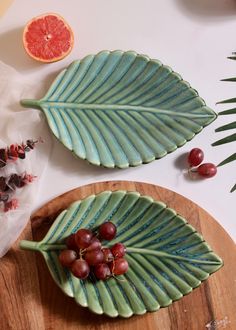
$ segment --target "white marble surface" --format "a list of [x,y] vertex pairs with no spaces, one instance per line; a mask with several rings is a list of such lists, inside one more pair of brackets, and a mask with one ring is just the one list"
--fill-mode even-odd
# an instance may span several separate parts
[[[134,50],[160,60],[178,72],[197,89],[208,105],[218,112],[228,107],[215,105],[217,101],[235,96],[236,84],[220,82],[221,78],[235,76],[236,62],[226,59],[235,49],[234,37],[236,28],[236,2],[232,0],[211,0],[207,1],[201,0],[171,0],[167,1],[147,0],[71,0],[67,1],[43,0],[15,0],[4,16],[0,18],[0,60],[13,67],[27,78],[43,82],[43,88],[39,88],[38,95],[42,96],[57,72],[68,65],[72,60],[106,49]],[[108,180],[130,180],[141,181],[160,185],[175,191],[194,201],[213,215],[232,237],[236,240],[236,220],[234,204],[236,199],[236,192],[230,195],[229,190],[236,181],[236,164],[232,163],[219,169],[217,176],[212,179],[194,182],[184,177],[180,164],[184,154],[194,147],[201,147],[205,152],[206,160],[217,164],[235,151],[235,143],[213,148],[210,144],[226,134],[213,132],[215,128],[233,120],[233,116],[222,116],[183,147],[162,159],[147,165],[125,170],[109,170],[92,166],[83,161],[75,159],[58,141],[53,140],[53,147],[48,167],[42,180],[40,192],[35,209],[54,197],[75,187],[94,182]],[[75,45],[71,54],[64,60],[54,64],[42,65],[28,58],[24,52],[21,41],[23,25],[33,17],[46,12],[55,12],[61,14],[69,22],[75,33]]]

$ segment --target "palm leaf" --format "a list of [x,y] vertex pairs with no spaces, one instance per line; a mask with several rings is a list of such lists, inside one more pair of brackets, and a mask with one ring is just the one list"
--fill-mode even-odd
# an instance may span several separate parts
[[233,56],[227,58],[229,59],[236,60],[236,52],[233,52],[232,54]]
[[235,191],[236,189],[236,184],[235,184],[230,191],[231,193]]
[[[22,241],[20,247],[41,252],[56,284],[69,296],[75,298],[76,302],[98,314],[105,314],[112,317],[120,316],[129,317],[135,314],[143,314],[147,311],[156,311],[161,307],[165,307],[189,293],[211,274],[218,270],[222,265],[222,261],[211,249],[200,234],[179,215],[174,211],[161,202],[155,201],[151,198],[135,192],[118,191],[114,192],[106,191],[97,195],[93,195],[74,203],[60,214],[53,224],[49,231],[41,242]],[[61,249],[65,248],[64,242],[66,237],[80,228],[96,228],[106,220],[111,220],[117,227],[117,236],[109,245],[119,242],[124,243],[127,249],[127,258],[129,265],[128,272],[118,280],[112,278],[106,281],[96,281],[92,278],[84,281],[77,279],[66,269],[61,266],[58,259],[58,255]]]
[[232,82],[236,81],[236,77],[231,78],[221,79],[221,81],[225,81]]
[[217,132],[228,130],[236,128],[236,121],[233,122],[225,125],[224,125],[220,127],[215,130]]
[[236,133],[233,134],[217,141],[212,144],[212,146],[216,146],[232,142],[236,141]]
[[182,146],[216,118],[216,114],[209,108],[194,89],[169,67],[156,60],[151,60],[147,56],[139,55],[131,51],[127,52],[117,51],[112,52],[104,51],[96,55],[91,55],[79,61],[75,61],[65,70],[60,73],[45,96],[39,100],[22,100],[21,105],[41,108],[45,114],[50,127],[54,134],[65,146],[79,157],[86,160],[95,165],[101,165],[109,168],[135,166],[160,158]]
[[233,103],[236,103],[236,98],[231,98],[229,99],[228,99],[217,102],[217,104]]
[[[217,146],[236,141],[236,133],[234,133],[213,143],[212,146]],[[219,132],[236,128],[236,123],[234,120],[233,122],[225,125],[221,126],[214,131]],[[218,166],[222,166],[226,164],[235,160],[236,160],[236,153],[234,153],[219,164]],[[225,115],[236,114],[236,108],[231,108],[233,109],[225,110],[219,113],[219,115]],[[236,103],[236,98],[231,98],[218,102],[218,104],[229,103]],[[234,77],[235,78],[230,78],[222,79],[222,81],[235,82],[236,82],[236,78]],[[236,190],[236,185],[234,185],[230,192],[232,192]],[[232,56],[228,58],[231,59],[236,60],[236,56]],[[236,54],[234,51],[233,55],[235,55]]]
[[218,115],[225,115],[236,114],[236,108],[232,108],[232,109],[225,110],[218,113]]
[[234,161],[235,159],[236,161],[236,153],[234,153],[234,154],[230,156],[220,163],[219,162],[218,167],[221,166],[222,166],[229,163],[230,162]]

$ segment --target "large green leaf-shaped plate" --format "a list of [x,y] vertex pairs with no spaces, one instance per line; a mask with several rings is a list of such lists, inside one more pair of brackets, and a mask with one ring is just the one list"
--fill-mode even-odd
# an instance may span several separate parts
[[45,114],[50,127],[55,136],[70,150],[74,152],[77,156],[95,165],[100,165],[110,168],[118,167],[124,168],[150,162],[155,159],[160,158],[182,146],[216,118],[214,111],[207,107],[205,103],[194,89],[169,67],[156,60],[150,60],[147,56],[139,55],[132,51],[125,52],[119,51],[103,51],[95,55],[90,55],[81,60],[73,62],[68,68],[60,73],[45,96],[39,100],[22,100],[20,104],[24,106],[41,108]]
[[[162,307],[168,306],[174,301],[179,299],[200,285],[202,281],[207,279],[209,275],[219,269],[222,265],[222,261],[211,249],[200,234],[183,218],[174,211],[161,202],[155,201],[149,196],[141,196],[137,192],[115,191],[105,191],[97,195],[92,195],[83,200],[76,201],[67,209],[62,212],[57,218],[47,234],[41,242],[21,241],[21,248],[39,251],[43,254],[49,269],[57,285],[70,297],[74,297],[77,303],[98,314],[105,314],[112,317],[120,316],[129,317],[135,314],[143,314],[147,311],[155,311]],[[65,248],[64,242],[66,237],[80,228],[95,228],[106,220],[110,220],[117,225],[117,236],[109,245],[122,241],[127,247],[127,259],[129,263],[129,269],[126,275],[122,276],[118,279],[112,278],[106,281],[82,280],[77,279],[66,269],[61,266],[58,260],[58,255],[61,249]]]

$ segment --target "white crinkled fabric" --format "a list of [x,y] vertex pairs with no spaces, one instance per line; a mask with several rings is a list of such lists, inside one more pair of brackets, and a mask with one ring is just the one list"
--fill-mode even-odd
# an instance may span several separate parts
[[7,212],[0,211],[0,257],[2,257],[16,240],[26,225],[29,219],[37,197],[39,188],[40,180],[47,165],[52,143],[51,138],[44,115],[39,110],[25,109],[21,107],[19,102],[22,98],[35,97],[34,93],[38,91],[40,87],[38,83],[34,85],[23,77],[12,68],[1,62],[0,63],[0,148],[5,147],[10,144],[24,142],[28,139],[32,139],[36,140],[41,136],[45,143],[38,143],[34,150],[27,153],[25,159],[9,164],[0,170],[0,176],[8,176],[13,173],[21,174],[25,172],[37,176],[34,182],[29,184],[21,189],[17,189],[13,196],[19,200],[19,205],[18,209]]

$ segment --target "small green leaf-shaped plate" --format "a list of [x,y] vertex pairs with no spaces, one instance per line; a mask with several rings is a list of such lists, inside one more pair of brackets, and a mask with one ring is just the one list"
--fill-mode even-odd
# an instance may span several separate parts
[[[92,195],[82,200],[76,201],[59,215],[42,241],[38,242],[26,241],[21,241],[20,246],[24,249],[35,250],[41,252],[56,283],[67,295],[74,298],[79,305],[86,307],[98,314],[105,314],[111,317],[121,316],[129,317],[135,314],[141,315],[149,311],[156,311],[161,307],[167,307],[174,301],[178,300],[198,286],[223,265],[222,261],[211,249],[200,234],[182,217],[162,202],[154,201],[151,197],[143,196],[136,192],[118,191],[105,191],[96,195]],[[108,219],[117,225],[117,237],[106,246],[112,245],[116,242],[123,242],[127,248],[126,258],[129,264],[128,272],[118,278],[111,278],[106,281],[96,280],[80,280],[76,278],[65,268],[60,265],[58,258],[60,250],[65,248],[65,238],[72,233],[76,232],[79,228],[95,228]]]
[[216,118],[215,112],[208,107],[193,88],[169,67],[164,65],[159,60],[152,60],[148,57],[131,51],[126,52],[118,51],[103,51],[95,55],[90,55],[81,60],[74,61],[70,66],[59,74],[44,97],[39,100],[21,100],[23,106],[40,108],[46,116],[49,126],[56,137],[70,150],[79,157],[97,166],[125,168],[151,162],[156,159],[160,158],[182,146]]

